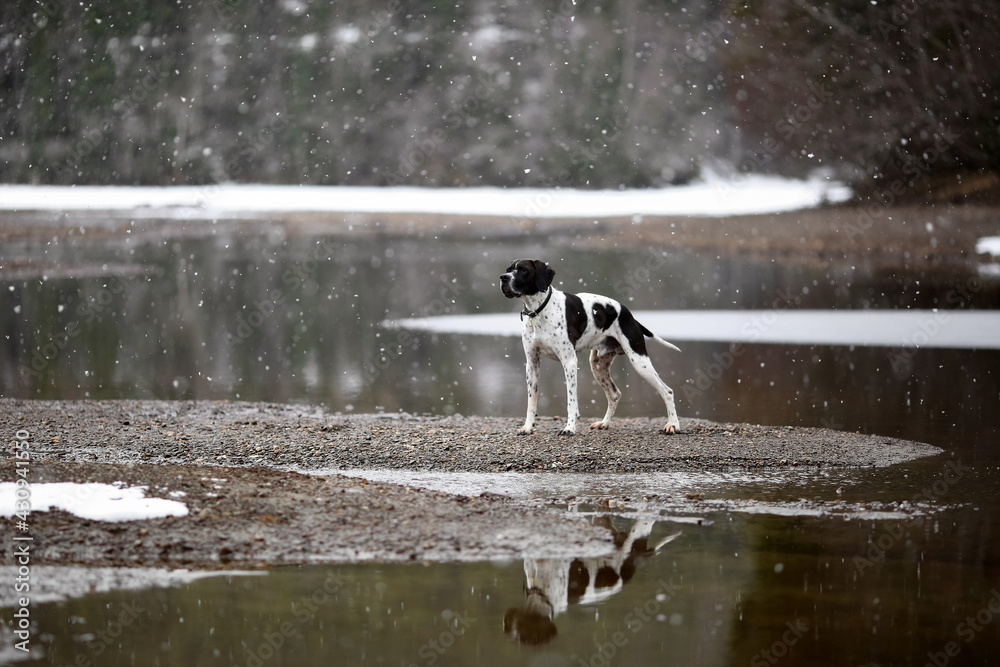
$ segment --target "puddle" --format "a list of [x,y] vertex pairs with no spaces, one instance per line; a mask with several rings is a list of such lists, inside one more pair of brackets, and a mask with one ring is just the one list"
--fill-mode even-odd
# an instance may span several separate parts
[[721,499],[744,499],[757,494],[773,494],[784,488],[784,494],[795,494],[786,488],[790,485],[808,490],[814,495],[822,489],[831,494],[838,488],[852,483],[851,471],[834,471],[812,472],[804,470],[778,470],[760,474],[744,471],[722,472],[670,472],[618,474],[560,473],[524,473],[512,472],[490,473],[419,471],[403,470],[349,470],[311,471],[315,474],[336,474],[469,496],[492,493],[523,500],[545,500],[553,498],[665,498],[692,493],[710,493]]
[[[719,512],[700,525],[638,519],[596,513],[586,518],[611,532],[616,550],[601,557],[527,558],[504,562],[419,565],[364,564],[278,568],[258,577],[224,576],[179,581],[144,589],[98,589],[82,597],[32,605],[34,665],[203,665],[332,664],[597,666],[638,664],[725,665],[750,663],[777,645],[796,664],[862,664],[861,655],[920,656],[955,639],[955,617],[990,613],[991,585],[987,582],[957,602],[958,608],[939,624],[941,598],[969,584],[946,554],[974,545],[968,534],[986,527],[973,513],[898,521],[834,520],[825,517],[765,515]],[[989,635],[961,647],[967,660],[988,663],[996,645]],[[907,582],[908,592],[901,595],[899,579]]]
[[[912,310],[725,310],[635,311],[636,319],[666,340],[755,344],[770,344],[921,348],[1000,349],[1000,312],[989,311]],[[506,312],[478,315],[458,315],[399,319],[382,322],[387,327],[453,334],[504,336],[521,336],[521,322]]]
[[[37,604],[56,602],[97,594],[145,591],[149,589],[189,584],[207,578],[223,576],[228,577],[263,576],[264,572],[240,571],[195,571],[184,569],[144,568],[79,567],[71,566],[33,566],[31,570],[31,585],[28,591],[32,603]],[[0,607],[14,607],[19,593],[12,588],[0,587]],[[18,567],[13,566],[0,566],[0,581],[16,581]]]
[[835,517],[876,521],[903,520],[943,511],[948,506],[932,502],[884,502],[874,499],[846,501],[839,496],[857,482],[857,471],[842,470],[834,471],[780,470],[759,474],[748,472],[673,472],[626,474],[541,473],[477,473],[392,470],[349,470],[311,471],[311,474],[336,474],[465,496],[476,496],[486,493],[502,495],[519,500],[563,507],[573,513],[602,515],[610,512],[627,518],[701,524],[711,512],[735,512],[793,517]]
[[772,477],[744,472],[722,473],[695,472],[661,473],[645,473],[624,475],[572,473],[524,473],[510,472],[490,473],[418,471],[389,469],[381,470],[348,470],[310,471],[314,474],[338,474],[370,480],[422,488],[458,495],[472,496],[490,493],[528,500],[558,497],[629,496],[634,497],[695,491],[721,491],[736,486],[776,483],[775,477],[784,478],[782,471]]

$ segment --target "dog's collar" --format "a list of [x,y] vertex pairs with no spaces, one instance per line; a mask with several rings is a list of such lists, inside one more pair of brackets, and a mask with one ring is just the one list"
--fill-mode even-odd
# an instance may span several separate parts
[[552,288],[549,287],[545,298],[539,307],[534,311],[529,311],[526,304],[521,313],[521,321],[526,316],[531,319],[537,316],[545,308],[552,296]]

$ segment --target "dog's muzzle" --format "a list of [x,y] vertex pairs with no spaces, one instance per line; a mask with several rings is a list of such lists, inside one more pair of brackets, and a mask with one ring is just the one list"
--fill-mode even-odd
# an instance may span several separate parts
[[500,287],[501,291],[507,298],[512,299],[521,296],[511,288],[511,278],[510,274],[502,274],[500,277]]

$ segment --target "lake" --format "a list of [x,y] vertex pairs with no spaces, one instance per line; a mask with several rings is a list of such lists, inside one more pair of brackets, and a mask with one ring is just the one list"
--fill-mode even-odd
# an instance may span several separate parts
[[[27,664],[256,665],[366,664],[409,665],[857,664],[862,665],[986,664],[1000,652],[1000,447],[1000,356],[996,318],[1000,289],[990,276],[951,267],[904,276],[882,266],[761,263],[665,248],[601,248],[570,235],[430,233],[400,237],[364,230],[337,236],[217,231],[208,223],[176,234],[75,235],[6,244],[0,252],[1,395],[24,398],[92,398],[233,399],[322,404],[331,412],[393,412],[522,416],[524,408],[523,355],[516,331],[520,303],[503,298],[496,279],[514,257],[542,257],[555,267],[560,289],[608,294],[638,312],[655,311],[658,333],[676,325],[683,353],[653,352],[661,376],[675,389],[680,416],[727,421],[826,427],[912,439],[942,447],[946,454],[885,469],[684,475],[638,480],[599,476],[561,479],[561,494],[578,483],[581,498],[603,488],[623,497],[646,489],[754,501],[764,512],[721,509],[694,516],[663,508],[653,516],[584,503],[568,508],[611,530],[623,550],[599,562],[566,555],[565,560],[421,565],[323,565],[199,579],[170,586],[98,593],[32,606],[38,649]],[[619,361],[612,372],[624,392],[618,415],[658,416],[663,403]],[[794,510],[798,499],[920,509],[916,512],[850,518]],[[540,414],[562,415],[566,393],[556,364],[545,361]],[[553,607],[551,623],[538,621],[539,593],[586,572],[595,576]],[[603,394],[585,370],[580,379],[581,409],[587,417],[604,414]],[[501,493],[545,498],[547,479],[513,479]],[[409,482],[475,492],[497,480],[452,479]],[[873,312],[847,339],[830,337],[859,311]],[[470,317],[496,328],[456,334]],[[805,327],[806,334],[781,337],[788,328]]]

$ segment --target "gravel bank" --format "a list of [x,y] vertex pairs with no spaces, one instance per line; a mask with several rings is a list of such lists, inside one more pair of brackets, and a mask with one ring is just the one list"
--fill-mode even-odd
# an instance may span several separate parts
[[[147,487],[149,497],[166,497],[179,492],[190,513],[186,516],[123,522],[105,522],[82,519],[61,510],[31,513],[30,520],[34,564],[77,564],[90,566],[175,567],[206,569],[246,569],[294,564],[375,560],[386,562],[512,559],[531,552],[554,557],[566,550],[597,555],[613,547],[609,536],[580,519],[574,521],[553,510],[526,508],[499,496],[462,497],[337,476],[319,477],[264,468],[226,468],[197,466],[62,462],[48,459],[32,463],[31,482],[95,482]],[[13,479],[14,462],[7,460],[0,464],[5,479]],[[4,540],[10,543],[13,523],[4,522]],[[13,565],[11,550],[6,550],[1,564]]]
[[[147,486],[150,497],[181,491],[190,515],[121,523],[82,520],[63,511],[37,512],[30,516],[38,564],[246,569],[283,564],[344,561],[470,560],[603,552],[612,546],[607,532],[557,511],[491,495],[468,498],[333,475],[316,478],[296,470],[376,468],[478,472],[517,471],[636,472],[801,466],[846,468],[884,466],[941,452],[936,448],[913,442],[827,430],[728,424],[681,419],[683,434],[666,437],[659,432],[660,420],[620,419],[610,431],[559,437],[560,419],[544,419],[533,437],[514,435],[520,420],[485,417],[418,417],[406,415],[334,415],[312,406],[217,402],[105,401],[27,401],[0,398],[0,415],[9,449],[19,428],[31,434],[31,484],[60,481],[118,483]],[[4,480],[14,480],[14,460],[0,462]],[[5,521],[0,539],[9,539],[13,524]],[[0,564],[11,565],[9,552]]]
[[553,470],[584,472],[628,472],[798,465],[844,467],[886,466],[941,451],[926,445],[889,438],[823,429],[713,423],[705,420],[681,419],[682,433],[674,437],[661,434],[662,419],[616,419],[608,431],[585,430],[573,437],[560,436],[561,418],[540,418],[535,435],[516,435],[521,419],[488,417],[332,414],[313,406],[201,401],[29,401],[0,399],[0,413],[10,432],[25,428],[37,444],[35,451],[60,460],[261,466],[290,470],[381,468],[483,472]]

